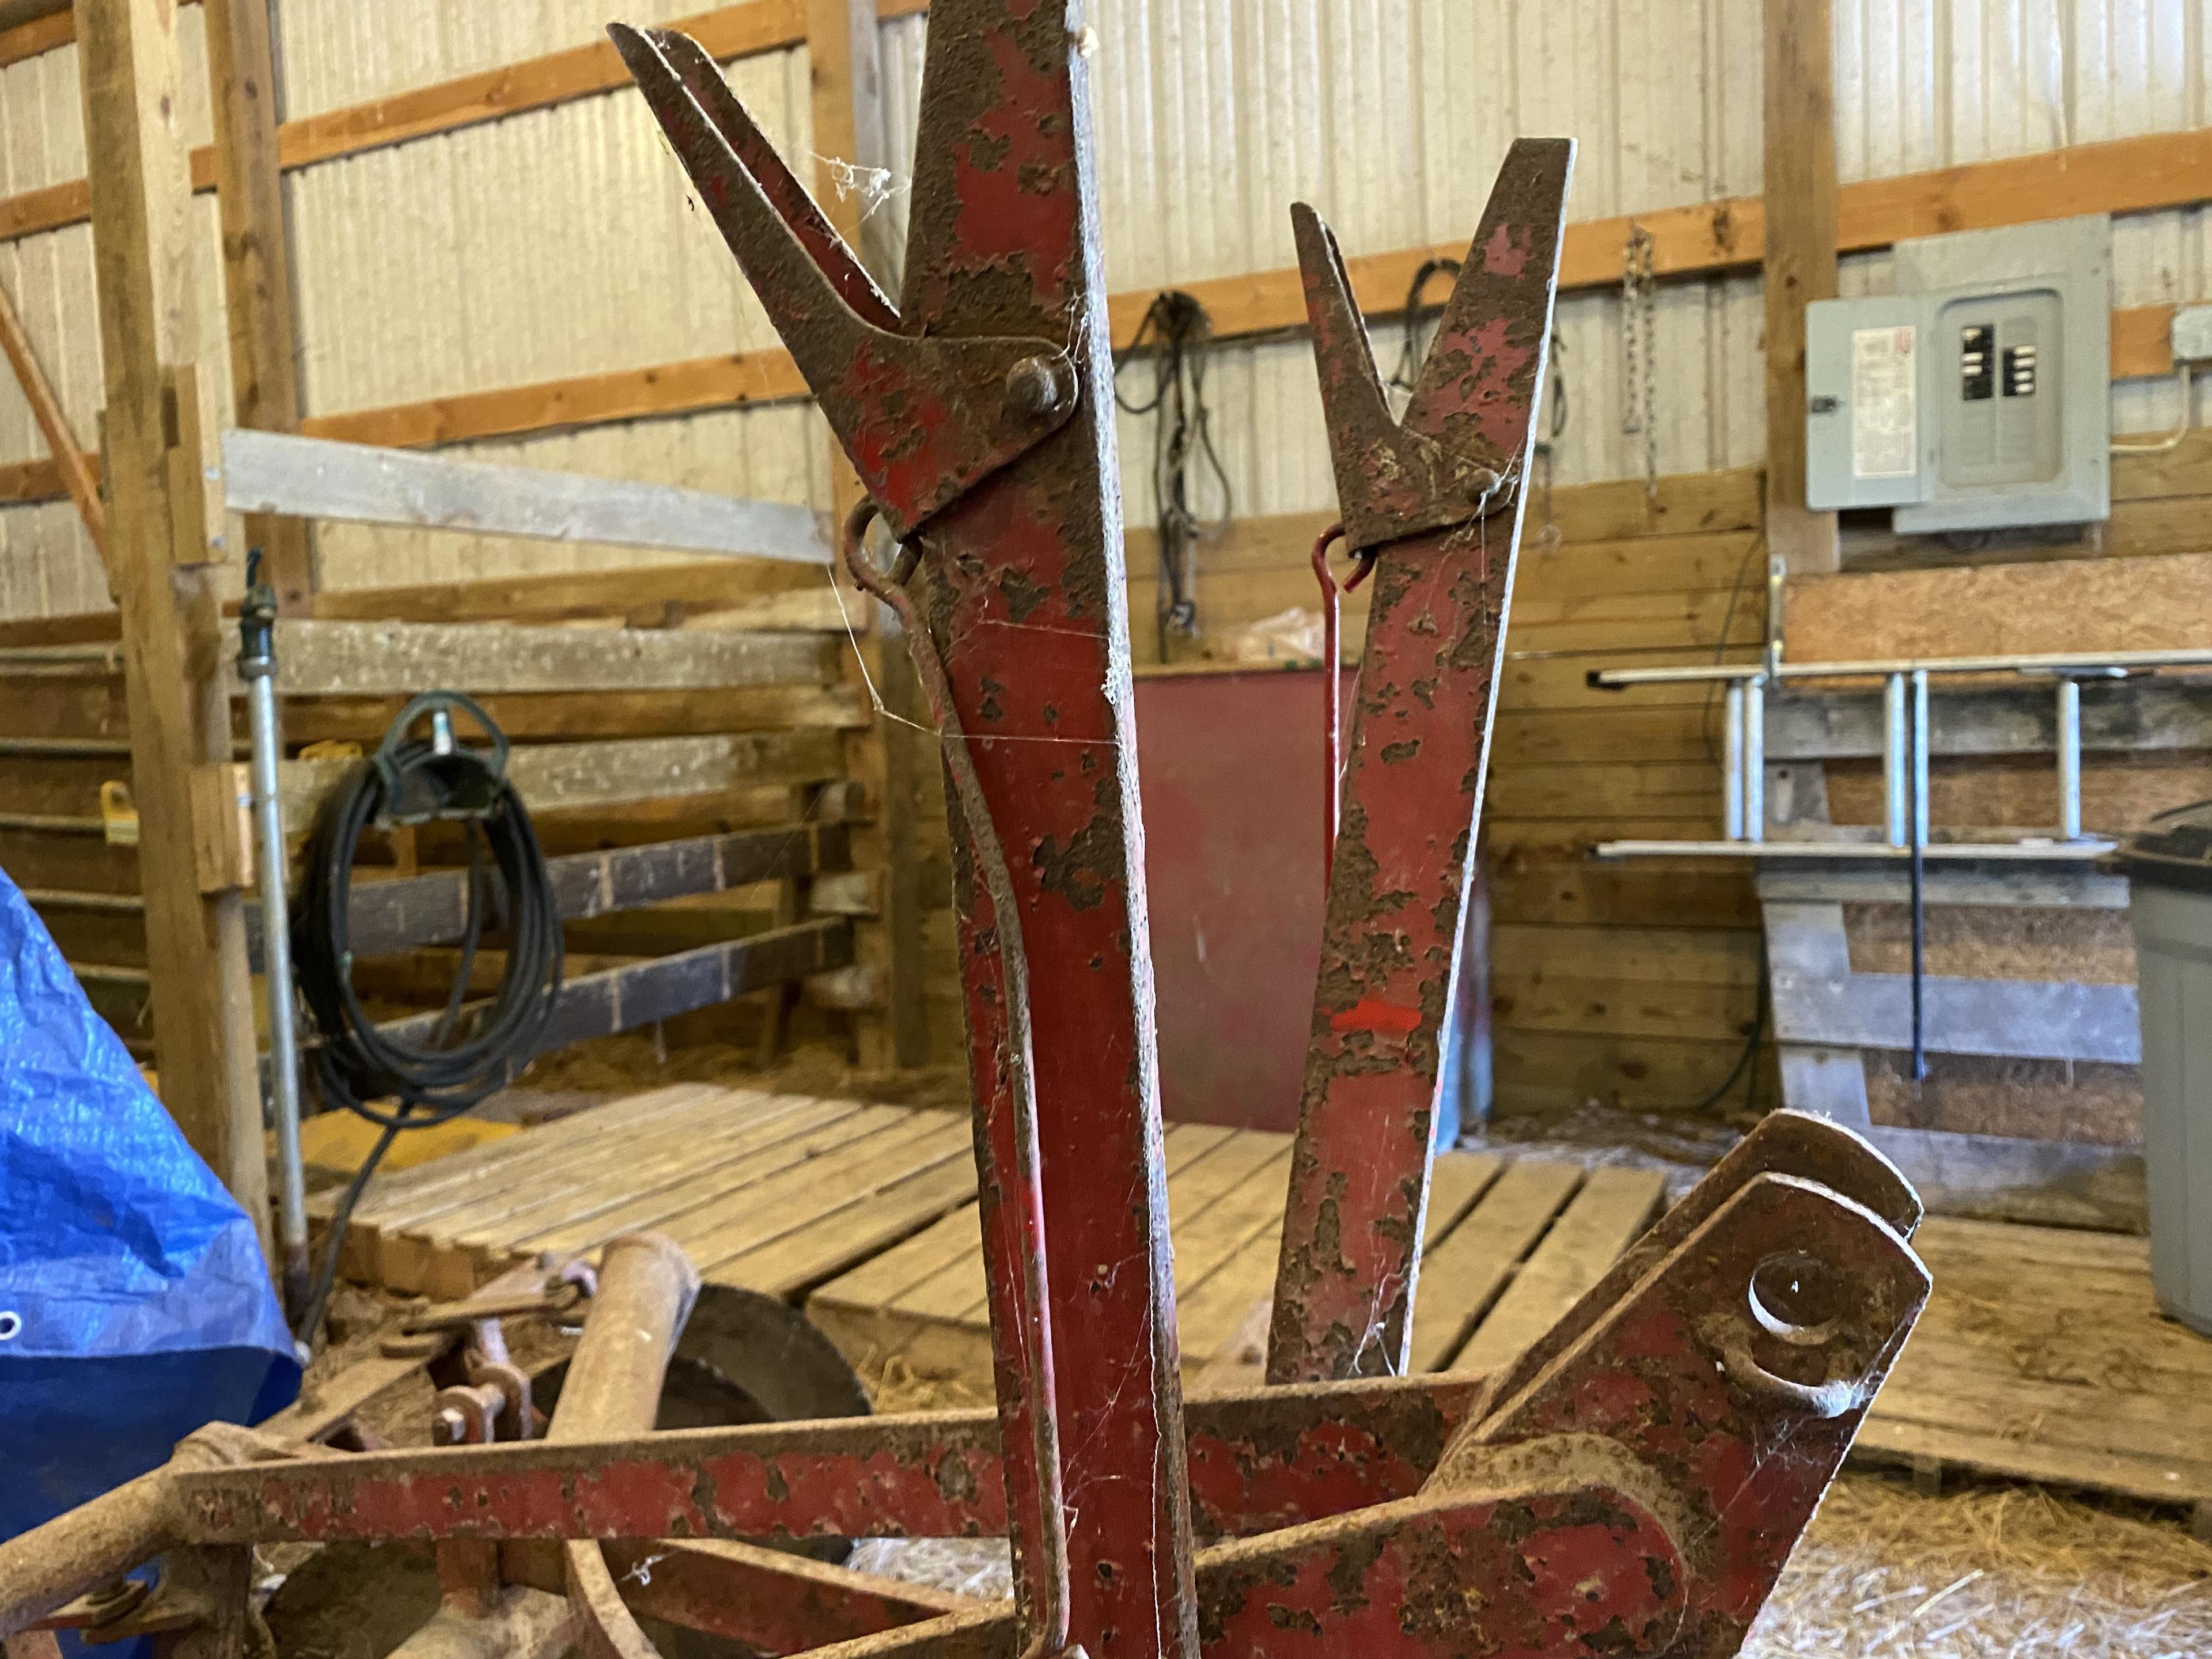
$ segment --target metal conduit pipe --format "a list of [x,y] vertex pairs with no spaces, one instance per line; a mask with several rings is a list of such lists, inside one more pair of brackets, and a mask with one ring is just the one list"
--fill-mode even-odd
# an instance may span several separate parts
[[1765,680],[1754,678],[1742,683],[1744,703],[1741,770],[1744,840],[1756,843],[1765,840]]
[[1724,836],[1731,842],[1745,839],[1745,802],[1744,784],[1746,701],[1744,683],[1737,681],[1728,685],[1725,696]]
[[1892,673],[1885,682],[1884,724],[1884,782],[1886,841],[1889,847],[1901,848],[1909,844],[1907,770],[1909,763],[1908,716],[1905,676]]
[[2079,840],[2082,834],[2081,690],[2079,679],[2063,676],[2057,684],[2057,755],[2059,811],[2059,836],[2063,841]]
[[2212,666],[2212,647],[2113,652],[1976,656],[1936,659],[1886,659],[1810,663],[1784,662],[1771,671],[1764,662],[1590,671],[1587,682],[1597,689],[1617,689],[1645,684],[1742,681],[1758,678],[1794,682],[1874,678],[1915,672],[1935,675],[2012,672],[2028,674]]

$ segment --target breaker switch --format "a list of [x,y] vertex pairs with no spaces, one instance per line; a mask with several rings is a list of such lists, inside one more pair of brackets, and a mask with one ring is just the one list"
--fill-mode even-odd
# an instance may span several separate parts
[[1996,365],[1995,328],[1989,325],[1976,325],[1961,329],[1960,368],[1962,399],[1968,403],[1989,400],[1996,395]]
[[2008,398],[2035,396],[2037,388],[2037,348],[2033,345],[2020,345],[2005,348],[2002,354],[2002,394]]

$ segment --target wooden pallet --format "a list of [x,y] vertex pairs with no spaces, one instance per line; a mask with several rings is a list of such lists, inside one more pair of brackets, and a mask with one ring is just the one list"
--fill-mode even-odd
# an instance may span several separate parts
[[1856,1447],[1865,1455],[1907,1463],[1930,1477],[1946,1468],[2103,1490],[2158,1502],[2202,1506],[2212,1502],[2212,1341],[2160,1316],[2149,1285],[2148,1240],[2107,1234],[1931,1217],[1914,1239],[1935,1282],[1928,1308],[1862,1430]]
[[700,1085],[679,1085],[638,1095],[407,1171],[373,1186],[349,1227],[342,1262],[349,1277],[402,1291],[457,1297],[526,1257],[546,1249],[588,1254],[621,1233],[651,1227],[685,1247],[706,1279],[788,1297],[841,1273],[975,1197],[976,1183],[967,1118],[945,1112]]
[[[708,1279],[805,1299],[808,1313],[856,1363],[898,1356],[920,1370],[988,1385],[991,1356],[969,1125],[962,1114],[683,1085],[629,1097],[399,1172],[375,1184],[356,1216],[344,1252],[349,1274],[404,1291],[455,1297],[538,1250],[591,1251],[625,1231],[655,1227],[684,1245]],[[1945,1466],[2212,1509],[2212,1342],[2160,1317],[2150,1290],[2146,1241],[2113,1235],[1935,1218],[1916,1237],[1936,1285],[1927,1311],[1860,1433],[1860,1452],[1932,1474]],[[1437,1160],[1413,1339],[1416,1370],[1490,1371],[1522,1351],[1565,1310],[1656,1215],[1663,1193],[1657,1172],[1451,1151]],[[1188,1382],[1210,1389],[1256,1382],[1279,1242],[1291,1140],[1286,1135],[1178,1124],[1165,1139],[1180,1330]]]
[[[1650,1221],[1662,1201],[1663,1178],[1655,1171],[1606,1169],[1451,1151],[1439,1156],[1435,1171],[1414,1333],[1415,1364],[1424,1370],[1492,1367],[1534,1341]],[[1249,1343],[1253,1310],[1272,1296],[1288,1177],[1289,1135],[1179,1124],[1168,1129],[1166,1152],[1180,1339],[1188,1381],[1226,1358],[1233,1378],[1237,1346]],[[977,1211],[969,1205],[812,1294],[807,1313],[857,1363],[897,1356],[924,1372],[988,1382],[992,1360]]]

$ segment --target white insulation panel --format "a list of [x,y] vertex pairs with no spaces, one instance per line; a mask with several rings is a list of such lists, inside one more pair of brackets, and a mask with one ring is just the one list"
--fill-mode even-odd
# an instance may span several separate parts
[[[1119,292],[1291,264],[1290,202],[1315,202],[1353,255],[1468,236],[1512,136],[1569,134],[1583,143],[1571,213],[1587,219],[1753,193],[1760,188],[1760,0],[1097,0],[1093,11],[1098,167],[1109,283]],[[322,414],[770,346],[773,334],[635,95],[616,93],[291,173],[307,407]],[[2207,0],[1835,0],[1838,165],[1849,181],[2205,123]],[[310,115],[597,40],[604,0],[280,0],[287,112]],[[469,447],[484,456],[828,506],[819,418],[805,409],[734,410]],[[1762,306],[1755,276],[1669,284],[1656,305],[1657,466],[1671,473],[1754,463],[1763,448]],[[1285,340],[1225,345],[1209,358],[1210,427],[1241,514],[1322,508],[1333,495],[1308,346]],[[88,234],[81,227],[0,246],[0,270],[82,437],[92,434],[100,394]],[[1613,294],[1581,294],[1559,305],[1567,417],[1558,443],[1559,483],[1636,475],[1644,465],[1644,438],[1625,434],[1621,304]],[[325,580],[343,586],[617,563],[653,555],[331,527],[319,540]],[[0,70],[0,191],[14,193],[82,174],[74,51],[67,48]],[[66,504],[0,509],[0,616],[61,612],[104,604],[104,584]],[[2115,304],[2212,297],[2203,211],[2128,217],[2115,225]],[[926,23],[917,16],[882,29],[890,179],[871,193],[873,252],[902,242]],[[805,52],[790,51],[737,65],[735,85],[787,155],[811,155]],[[2156,430],[2183,415],[2169,380],[2115,388],[2119,429]],[[1150,520],[1152,422],[1120,418],[1130,520]],[[44,453],[13,385],[0,385],[0,463]],[[199,11],[183,11],[188,131],[207,134]],[[623,15],[656,23],[699,10],[704,0],[625,0]],[[1879,292],[1888,282],[1886,255],[1847,260],[1844,291]],[[210,330],[219,322],[211,257],[200,306]],[[1386,325],[1376,342],[1387,375],[1401,337]]]

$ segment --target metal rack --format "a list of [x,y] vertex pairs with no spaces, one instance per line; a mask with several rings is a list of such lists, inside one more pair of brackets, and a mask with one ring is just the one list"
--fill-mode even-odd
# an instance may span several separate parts
[[[2087,862],[2113,850],[2113,842],[2084,834],[2081,815],[2082,681],[2121,678],[2159,669],[2212,667],[2212,648],[1790,663],[1771,659],[1756,664],[1593,671],[1590,685],[1613,690],[1658,684],[1719,684],[1725,687],[1724,838],[1718,841],[1625,840],[1599,843],[1596,857],[1741,857],[1887,860],[1920,855],[1929,860]],[[1931,684],[1937,678],[2008,674],[2054,679],[2059,819],[2055,837],[2027,835],[2010,842],[1935,842],[1928,816]],[[1767,689],[1792,684],[1862,681],[1879,678],[1884,686],[1883,738],[1884,812],[1881,840],[1767,839]]]

